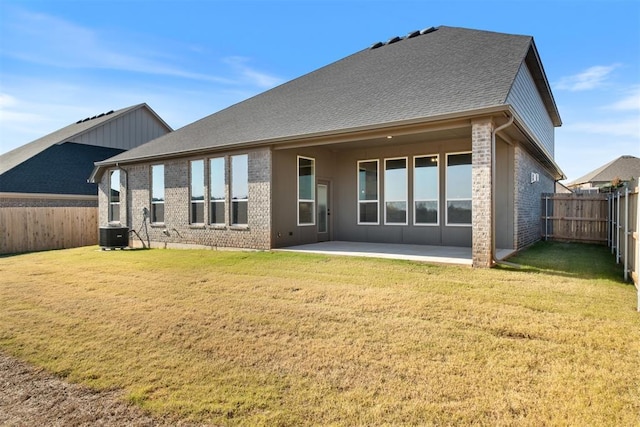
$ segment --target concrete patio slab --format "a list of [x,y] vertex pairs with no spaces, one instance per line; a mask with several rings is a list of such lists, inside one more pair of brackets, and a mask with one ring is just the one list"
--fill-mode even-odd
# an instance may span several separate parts
[[[334,255],[370,257],[392,259],[399,259],[434,263],[464,265],[472,266],[471,248],[465,247],[435,246],[400,244],[372,243],[335,241],[330,241],[276,249],[280,251],[303,252]],[[496,254],[498,259],[503,259],[512,254],[514,250],[499,249]]]

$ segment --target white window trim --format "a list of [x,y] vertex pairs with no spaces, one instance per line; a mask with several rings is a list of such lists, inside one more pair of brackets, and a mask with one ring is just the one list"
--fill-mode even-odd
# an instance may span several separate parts
[[164,176],[163,177],[163,195],[165,195],[162,201],[153,201],[153,194],[154,188],[153,184],[154,180],[153,169],[154,171],[154,166],[163,166],[163,175],[165,170],[164,164],[154,164],[150,166],[151,189],[150,196],[151,211],[149,213],[149,220],[151,224],[157,225],[161,225],[165,223],[165,220],[157,222],[153,221],[153,214],[154,210],[152,206],[160,204],[165,205],[166,194],[164,194],[166,188]]
[[[356,172],[357,180],[356,191],[357,213],[357,225],[379,225],[380,223],[380,163],[379,159],[369,159],[365,160],[358,160],[356,166]],[[359,195],[360,187],[360,163],[367,163],[370,162],[376,162],[376,188],[377,200],[360,200],[360,193]],[[376,203],[378,207],[377,212],[376,222],[360,222],[360,207],[362,203]]]
[[[412,203],[413,207],[413,225],[420,227],[429,227],[440,226],[440,164],[440,157],[439,153],[418,155],[413,156],[413,177],[412,175],[413,183],[413,199]],[[436,157],[437,161],[436,186],[437,191],[436,192],[437,196],[436,199],[418,199],[415,194],[416,192],[415,168],[416,159],[426,157]],[[434,223],[418,223],[416,219],[416,202],[428,202],[434,200],[437,204],[437,221]]]
[[[118,211],[119,215],[120,216],[121,201],[122,195],[122,189],[120,183],[121,178],[120,173],[120,169],[110,169],[108,176],[108,210],[107,214],[108,218],[108,223],[113,224],[118,224],[122,223],[119,216],[117,219],[111,218],[112,206],[117,204],[119,208]],[[112,202],[112,175],[114,172],[118,172],[118,187],[119,197],[118,202]]]
[[[226,217],[222,223],[214,223],[212,220],[212,211],[210,208],[211,203],[219,203],[223,204],[223,212],[225,212],[225,218],[227,213],[226,208],[227,197],[226,186],[227,177],[226,170],[227,170],[226,166],[229,159],[225,156],[218,157],[212,157],[208,159],[208,181],[209,185],[207,189],[208,191],[207,199],[209,203],[209,213],[208,211],[209,219],[209,225],[216,226],[225,226],[227,223]],[[211,181],[212,175],[211,160],[222,159],[223,174],[223,186],[225,189],[225,197],[221,200],[211,200],[211,189],[212,188]]]
[[[384,225],[399,226],[405,226],[409,224],[409,199],[408,195],[409,189],[409,166],[408,157],[394,157],[392,158],[384,158],[384,181],[385,179],[384,188],[384,201],[383,205],[384,211]],[[387,170],[386,165],[387,161],[391,161],[393,160],[405,160],[405,173],[406,175],[404,200],[388,200],[386,197],[386,174]],[[405,202],[406,206],[406,215],[405,222],[388,222],[387,217],[387,211],[386,206],[387,202]]]
[[[448,201],[466,201],[468,200],[472,202],[474,200],[471,198],[459,198],[449,199],[448,196],[448,169],[448,160],[449,156],[453,155],[466,154],[472,154],[472,151],[462,151],[460,152],[456,152],[446,153],[445,176],[445,203],[444,207],[445,213],[446,226],[455,227],[472,227],[472,223],[466,224],[462,224],[456,223],[450,224],[448,217]],[[473,159],[471,165],[473,168]]]
[[[228,215],[229,213],[229,225],[235,229],[248,229],[249,213],[249,170],[249,157],[248,153],[240,153],[229,156],[229,166],[228,170],[229,176],[229,197],[230,201]],[[247,162],[247,197],[240,199],[233,199],[233,158],[242,156],[246,156]],[[247,202],[247,223],[233,223],[233,214],[234,204],[236,205],[241,202]]]
[[[204,225],[206,222],[206,207],[204,204],[206,197],[205,177],[206,175],[206,163],[204,159],[189,160],[189,225]],[[198,161],[202,161],[203,165],[203,177],[202,175],[203,183],[203,192],[205,192],[202,200],[193,200],[193,163]],[[192,213],[192,206],[194,203],[198,204],[203,203],[203,222],[193,222]]]
[[[296,161],[296,173],[297,186],[296,184],[297,198],[296,210],[297,224],[299,226],[316,226],[316,199],[315,201],[316,193],[316,163],[315,158],[307,157],[298,155]],[[312,199],[300,199],[300,159],[310,160],[312,163]],[[300,223],[300,202],[312,203],[312,222],[308,223]]]

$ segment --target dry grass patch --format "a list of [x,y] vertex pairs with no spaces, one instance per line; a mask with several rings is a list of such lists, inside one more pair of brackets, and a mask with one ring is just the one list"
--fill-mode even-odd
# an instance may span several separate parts
[[466,424],[503,425],[635,425],[640,411],[640,316],[635,310],[635,287],[620,282],[620,273],[604,247],[541,244],[514,260],[525,265],[524,270],[473,270],[463,267],[443,267],[407,262],[298,254],[160,250],[103,252],[88,248],[0,257],[0,349],[68,378],[98,389],[124,389],[129,400],[152,412],[214,424],[273,425],[333,424],[339,425]]

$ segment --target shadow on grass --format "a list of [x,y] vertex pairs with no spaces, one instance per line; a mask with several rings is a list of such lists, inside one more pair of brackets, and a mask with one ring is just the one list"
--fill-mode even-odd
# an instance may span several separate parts
[[[522,266],[522,270],[567,277],[591,279],[604,279],[624,283],[623,276],[623,266],[616,263],[615,258],[608,247],[600,245],[541,241],[508,260]],[[502,269],[509,270],[514,268],[501,266]]]

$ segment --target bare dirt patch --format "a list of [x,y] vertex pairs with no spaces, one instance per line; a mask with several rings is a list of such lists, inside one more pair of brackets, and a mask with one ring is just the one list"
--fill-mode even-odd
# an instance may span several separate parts
[[116,390],[98,392],[82,386],[68,383],[44,371],[4,354],[0,353],[0,425],[7,426],[45,425],[50,426],[133,426],[137,427],[148,426],[187,426],[191,424],[154,418],[135,407],[127,404],[123,401],[121,392]]

